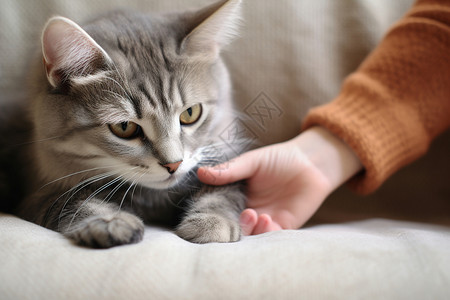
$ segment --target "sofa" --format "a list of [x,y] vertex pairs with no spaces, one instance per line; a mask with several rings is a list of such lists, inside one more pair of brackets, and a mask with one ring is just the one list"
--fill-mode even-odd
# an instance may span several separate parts
[[[395,174],[376,192],[367,196],[356,195],[345,185],[330,196],[312,219],[302,229],[279,231],[244,237],[236,243],[193,244],[178,238],[170,228],[147,225],[142,243],[101,250],[78,247],[58,233],[28,222],[10,214],[0,213],[0,299],[450,299],[450,133],[437,138],[426,156]],[[310,108],[330,101],[338,94],[343,79],[356,68],[388,30],[412,5],[413,0],[263,0],[243,0],[243,14],[239,37],[223,53],[230,70],[236,108],[244,117],[245,127],[259,146],[285,141],[299,134],[302,120]],[[99,13],[120,8],[134,9],[146,12],[181,10],[207,5],[212,0],[35,0],[0,0],[0,104],[24,97],[24,84],[31,61],[40,53],[39,36],[45,22],[50,16],[61,15],[81,23]],[[254,114],[254,107],[271,107],[264,116]]]

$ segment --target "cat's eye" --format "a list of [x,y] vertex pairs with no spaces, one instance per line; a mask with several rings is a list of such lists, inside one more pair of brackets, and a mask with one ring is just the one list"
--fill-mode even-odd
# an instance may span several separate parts
[[195,105],[190,107],[180,114],[180,123],[183,125],[190,125],[196,122],[200,119],[202,112],[202,108],[201,104],[197,104]]
[[141,130],[140,126],[133,122],[120,122],[122,123],[115,124],[111,124],[110,123],[109,128],[113,134],[120,138],[125,139],[132,139],[136,137],[140,134]]

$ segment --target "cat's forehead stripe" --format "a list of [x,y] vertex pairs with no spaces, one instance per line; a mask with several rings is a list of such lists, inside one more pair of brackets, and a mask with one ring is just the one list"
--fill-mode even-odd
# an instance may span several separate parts
[[186,94],[184,89],[180,81],[178,79],[177,81],[177,87],[178,93],[180,97],[180,99],[184,107],[186,104]]
[[[185,102],[183,100],[181,96],[181,93],[176,91],[179,89],[178,79],[177,81],[175,77],[173,77],[172,79],[171,77],[170,95],[174,102],[178,100],[179,97],[182,100],[181,103],[184,107],[185,106]],[[178,97],[177,96],[178,94]]]
[[140,101],[136,98],[132,96],[128,98],[130,99],[135,111],[138,119],[142,119],[142,112],[141,105]]
[[165,65],[166,68],[168,72],[172,73],[174,70],[174,69],[171,62],[168,58],[165,52],[164,46],[161,40],[160,42],[160,46],[161,54],[163,58]]
[[156,78],[157,84],[155,85],[155,89],[158,96],[160,102],[159,102],[163,107],[164,110],[169,111],[170,108],[169,101],[168,97],[166,97],[165,89],[164,88],[165,84],[164,83],[166,80],[165,81],[162,75]]
[[156,106],[156,102],[152,95],[151,95],[146,87],[146,85],[144,82],[140,82],[138,85],[138,89],[144,96],[147,101],[148,99],[148,101],[153,108],[157,107]]

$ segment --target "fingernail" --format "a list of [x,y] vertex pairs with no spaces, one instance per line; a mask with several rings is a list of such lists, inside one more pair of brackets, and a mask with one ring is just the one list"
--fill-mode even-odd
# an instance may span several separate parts
[[205,167],[200,167],[197,172],[198,172],[198,174],[202,175],[206,175],[207,173],[207,169],[206,171]]
[[248,214],[241,214],[240,219],[240,224],[243,225],[249,225],[249,224],[251,220],[251,216]]
[[198,176],[203,177],[203,179],[211,183],[214,183],[216,180],[216,178],[207,167],[202,167],[197,170]]

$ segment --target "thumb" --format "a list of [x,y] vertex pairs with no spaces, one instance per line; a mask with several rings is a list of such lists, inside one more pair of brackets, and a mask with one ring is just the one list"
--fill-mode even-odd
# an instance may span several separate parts
[[213,167],[203,167],[199,168],[197,172],[199,180],[207,184],[214,185],[223,185],[242,180],[252,177],[258,168],[259,164],[258,156],[256,151],[250,151],[232,160]]

